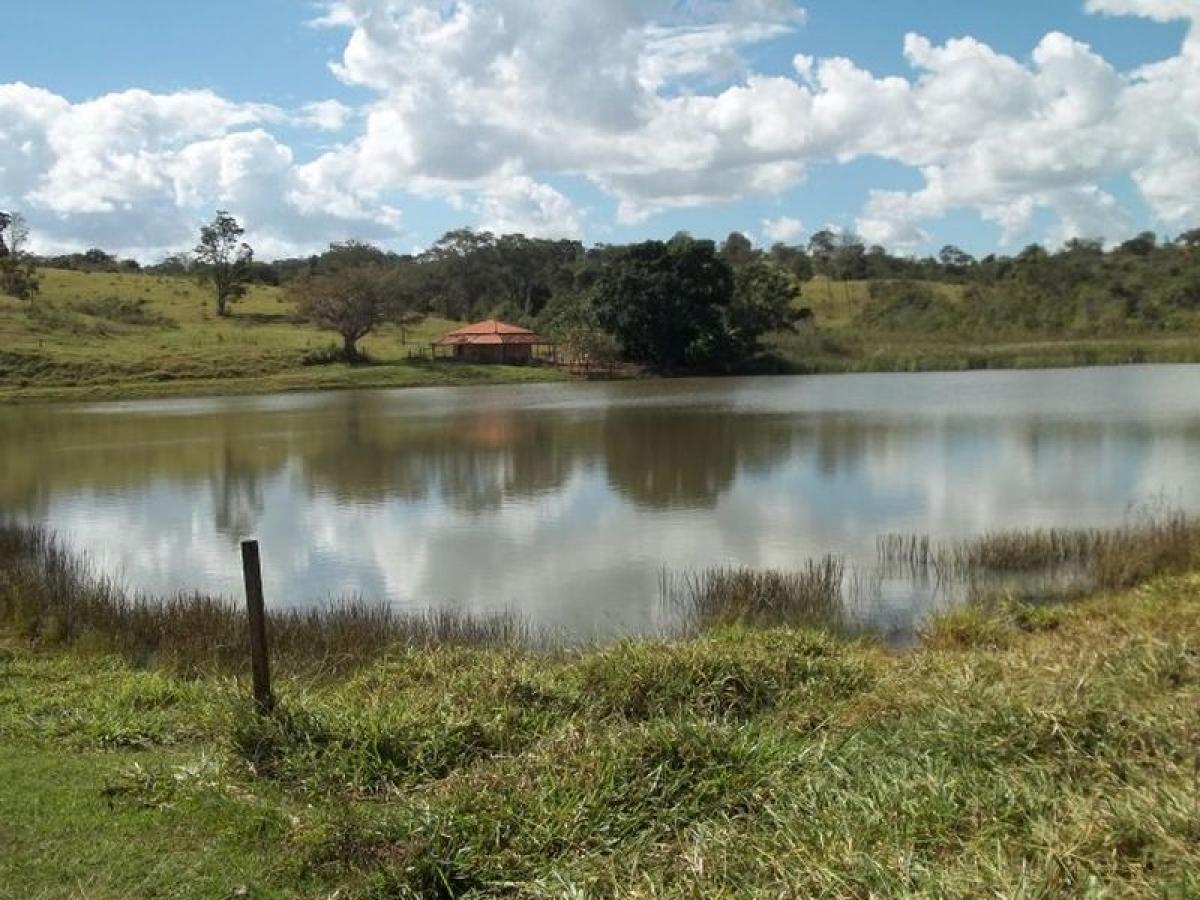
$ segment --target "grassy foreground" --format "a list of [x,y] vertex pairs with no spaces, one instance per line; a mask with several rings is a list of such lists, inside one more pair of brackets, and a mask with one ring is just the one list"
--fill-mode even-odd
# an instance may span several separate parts
[[[693,638],[565,652],[522,651],[504,636],[406,630],[410,639],[373,650],[351,664],[281,669],[279,711],[269,719],[251,713],[235,656],[172,666],[104,633],[102,619],[64,643],[69,624],[41,618],[35,642],[23,626],[30,573],[7,546],[0,578],[0,895],[19,897],[742,897],[819,896],[1188,897],[1200,894],[1200,573],[1174,574],[1064,607],[1007,603],[958,611],[930,623],[918,648],[903,654],[798,628],[717,627]],[[321,626],[354,640],[353,617]],[[47,574],[68,579],[71,568],[51,564]],[[346,660],[323,645],[317,657]]]

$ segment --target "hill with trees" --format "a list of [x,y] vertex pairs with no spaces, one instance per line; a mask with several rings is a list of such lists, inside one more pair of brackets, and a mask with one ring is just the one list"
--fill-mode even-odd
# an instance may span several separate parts
[[928,258],[902,257],[826,229],[804,244],[757,249],[737,232],[719,244],[680,233],[668,241],[585,247],[582,243],[460,229],[449,232],[421,254],[401,255],[358,241],[346,241],[308,258],[256,260],[236,219],[220,212],[200,233],[196,251],[144,266],[98,249],[53,257],[34,257],[26,251],[28,231],[17,214],[0,219],[0,338],[0,396],[71,395],[76,388],[107,396],[376,384],[389,385],[558,377],[554,372],[436,366],[416,358],[429,340],[463,322],[493,317],[528,326],[562,343],[564,355],[628,363],[655,374],[945,369],[1161,361],[1200,361],[1200,228],[1164,241],[1147,232],[1108,249],[1098,241],[1073,240],[1054,252],[1035,244],[1014,255],[979,258],[951,246]]

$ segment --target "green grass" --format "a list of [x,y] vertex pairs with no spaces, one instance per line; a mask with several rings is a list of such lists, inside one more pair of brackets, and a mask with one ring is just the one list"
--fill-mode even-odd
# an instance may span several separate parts
[[210,743],[220,727],[214,717],[232,701],[232,688],[216,681],[185,683],[152,672],[136,671],[113,659],[38,655],[0,637],[0,896],[34,898],[67,897],[234,897],[242,887],[255,886],[246,896],[301,896],[293,876],[272,888],[269,874],[276,865],[278,841],[287,835],[289,800],[277,791],[239,792],[221,774],[220,749]]
[[[79,590],[63,560],[25,542],[32,532],[8,529],[0,553],[0,895],[18,897],[543,897],[1188,897],[1200,894],[1200,572],[1153,577],[1153,569],[1179,570],[1179,554],[1158,555],[1136,573],[1141,584],[1063,606],[1006,602],[957,609],[926,623],[919,646],[904,653],[814,630],[722,624],[687,637],[569,650],[528,650],[515,641],[393,632],[390,643],[369,641],[374,625],[275,621],[278,710],[268,718],[253,713],[240,638],[228,622],[218,630],[166,610],[152,630],[123,614],[107,618],[56,595]],[[811,588],[728,573],[713,584],[735,598],[741,621],[756,621],[764,603],[790,607]],[[1042,537],[989,544],[999,560],[1096,552]],[[224,652],[192,653],[186,666],[174,665],[170,633],[181,628],[202,648],[216,634]],[[338,660],[329,650],[358,642],[364,652],[329,665],[302,665],[293,657]],[[310,633],[324,628],[337,638],[314,643]],[[129,627],[135,640],[106,633]]]
[[808,626],[837,630],[843,625],[845,564],[841,558],[828,556],[818,561],[809,561],[804,569],[795,572],[761,571],[742,568],[717,567],[697,572],[676,573],[664,572],[661,579],[660,591],[662,604],[678,613],[686,628],[699,632],[715,626],[736,624],[775,626],[779,625]]
[[959,613],[930,625],[923,648],[900,654],[803,631],[726,629],[684,642],[630,642],[602,650],[546,656],[513,650],[433,648],[400,650],[346,678],[282,680],[280,713],[268,720],[249,713],[246,681],[213,675],[183,680],[103,654],[38,650],[9,638],[0,653],[0,885],[13,897],[360,897],[1195,896],[1200,887],[1200,827],[1196,737],[1200,730],[1200,577],[1189,574],[1046,613],[1021,607]]
[[[814,324],[801,327],[797,333],[771,335],[765,343],[781,371],[803,373],[882,372],[1041,368],[1148,363],[1200,363],[1200,315],[1180,313],[1175,324],[1157,331],[1117,325],[1059,333],[1043,333],[1006,321],[966,329],[951,316],[971,302],[963,285],[917,282],[916,289],[938,299],[944,309],[912,313],[882,324],[872,323],[869,313],[879,305],[871,298],[871,282],[836,282],[820,276],[805,283],[799,304],[814,311]],[[1012,298],[998,293],[975,303],[1010,303]]]
[[294,310],[278,289],[256,286],[233,309],[232,318],[216,317],[209,289],[192,279],[126,274],[96,274],[50,269],[42,270],[42,291],[30,307],[10,298],[0,298],[0,400],[104,399],[376,387],[404,387],[559,379],[565,376],[554,370],[525,367],[469,365],[436,365],[410,360],[408,354],[460,324],[433,318],[403,333],[390,326],[362,341],[372,365],[302,365],[305,356],[337,345],[337,336],[294,320]]
[[1200,336],[1168,334],[1125,338],[1087,338],[1001,339],[987,342],[972,336],[882,333],[865,333],[852,329],[842,331],[817,327],[794,334],[770,336],[765,346],[777,359],[776,371],[798,374],[834,374],[858,372],[915,372],[1061,368],[1110,365],[1200,363]]

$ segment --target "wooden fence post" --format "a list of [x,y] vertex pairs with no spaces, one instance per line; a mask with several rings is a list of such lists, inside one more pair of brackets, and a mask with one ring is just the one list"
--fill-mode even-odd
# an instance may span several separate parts
[[254,702],[260,713],[269,714],[274,709],[274,699],[271,689],[261,568],[258,541],[249,540],[241,543],[244,579],[248,613]]

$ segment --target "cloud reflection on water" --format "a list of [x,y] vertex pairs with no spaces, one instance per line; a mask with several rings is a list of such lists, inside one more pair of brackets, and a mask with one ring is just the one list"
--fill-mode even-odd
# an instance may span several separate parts
[[480,610],[514,606],[544,624],[590,633],[651,630],[662,621],[655,587],[662,566],[684,569],[724,563],[787,568],[831,550],[868,563],[881,532],[914,531],[949,537],[1009,527],[1115,524],[1132,505],[1160,494],[1192,511],[1200,504],[1200,367],[1141,367],[1057,372],[723,380],[393,392],[0,410],[0,508],[23,519],[47,521],[136,588],[154,592],[196,589],[238,594],[237,540],[252,533],[263,542],[267,586],[273,602],[302,604],[349,592],[409,605],[447,603]]

